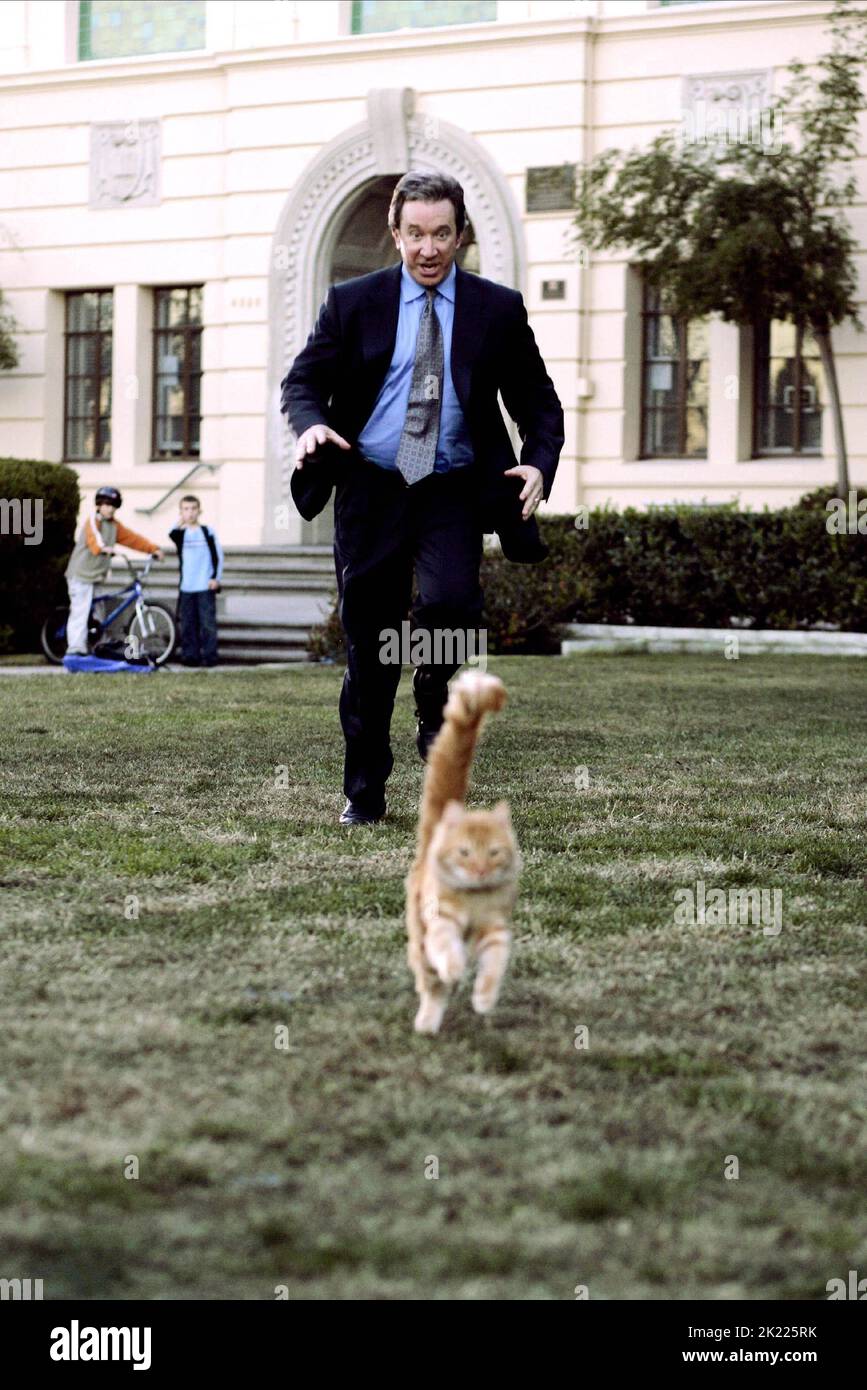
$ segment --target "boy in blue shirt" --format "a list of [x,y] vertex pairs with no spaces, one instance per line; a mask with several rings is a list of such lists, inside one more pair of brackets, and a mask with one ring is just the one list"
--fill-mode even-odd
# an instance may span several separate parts
[[198,497],[187,495],[180,500],[180,526],[168,533],[178,552],[180,572],[179,611],[183,665],[191,666],[215,666],[218,660],[217,643],[216,594],[220,591],[224,557],[222,548],[215,532],[199,522],[200,504]]

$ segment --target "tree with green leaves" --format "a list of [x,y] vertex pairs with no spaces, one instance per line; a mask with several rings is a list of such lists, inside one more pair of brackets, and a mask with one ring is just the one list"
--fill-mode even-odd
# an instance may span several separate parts
[[15,368],[19,365],[19,355],[18,348],[14,335],[18,326],[3,299],[2,291],[0,291],[0,370],[6,371]]
[[765,320],[789,321],[811,330],[821,356],[834,423],[838,490],[845,497],[849,487],[847,452],[830,328],[848,318],[861,330],[857,300],[856,239],[842,210],[855,200],[858,185],[850,167],[858,152],[858,115],[866,106],[859,81],[867,63],[867,9],[852,10],[849,0],[837,0],[830,15],[831,49],[819,58],[812,74],[800,59],[788,63],[789,83],[767,110],[772,138],[705,144],[681,139],[667,130],[642,151],[606,150],[580,171],[576,189],[575,240],[588,251],[627,249],[639,259],[649,284],[663,290],[672,314],[689,318],[715,314],[742,326]]

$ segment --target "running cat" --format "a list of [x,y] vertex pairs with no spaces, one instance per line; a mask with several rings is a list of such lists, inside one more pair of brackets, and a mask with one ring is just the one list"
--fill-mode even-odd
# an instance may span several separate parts
[[512,826],[508,802],[500,801],[490,810],[466,810],[464,803],[474,751],[486,713],[502,709],[507,693],[499,678],[470,671],[454,682],[445,708],[443,725],[428,754],[420,811],[416,858],[406,879],[407,899],[408,956],[420,1001],[414,1025],[416,1032],[435,1034],[439,1030],[453,985],[463,977],[469,953],[478,961],[471,1002],[476,1012],[484,1015],[494,1008],[509,958],[511,941],[510,923],[515,904],[522,861]]

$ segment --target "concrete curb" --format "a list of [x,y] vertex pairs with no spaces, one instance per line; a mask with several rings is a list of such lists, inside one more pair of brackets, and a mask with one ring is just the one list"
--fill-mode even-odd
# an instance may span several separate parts
[[620,652],[629,651],[717,653],[736,638],[738,655],[777,653],[867,657],[867,633],[806,630],[758,630],[743,628],[710,629],[604,624],[570,624],[565,627],[566,636],[561,643],[561,655],[567,656],[601,652]]

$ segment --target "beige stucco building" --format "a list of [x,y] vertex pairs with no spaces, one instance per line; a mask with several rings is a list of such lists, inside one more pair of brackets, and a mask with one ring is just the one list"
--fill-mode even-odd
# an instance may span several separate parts
[[[684,347],[681,370],[664,341],[649,361],[641,278],[622,256],[580,257],[569,243],[570,217],[558,192],[558,165],[580,165],[608,146],[641,145],[705,101],[734,109],[759,105],[782,86],[790,57],[815,58],[827,45],[828,0],[549,0],[498,0],[493,5],[423,6],[429,20],[468,15],[471,22],[382,30],[373,26],[405,17],[412,7],[319,0],[159,5],[155,29],[140,5],[4,1],[0,56],[0,286],[19,327],[20,366],[0,375],[0,455],[73,462],[89,502],[98,483],[113,482],[124,491],[127,523],[160,540],[175,519],[179,485],[196,490],[225,543],[248,546],[327,541],[329,518],[303,524],[288,499],[291,439],[278,407],[280,380],[308,332],[329,282],[393,259],[383,220],[389,189],[409,165],[449,171],[463,182],[475,236],[467,266],[520,289],[566,414],[566,445],[549,510],[571,512],[581,502],[631,504],[681,500],[781,505],[834,477],[832,428],[819,370],[805,348],[793,386],[783,334],[769,340],[777,391],[757,449],[753,332],[714,321]],[[834,334],[853,479],[867,483],[867,337],[846,324]],[[851,217],[860,246],[861,299],[867,299],[867,125],[864,120],[856,171],[862,196]],[[170,50],[117,54],[140,34],[140,47],[187,44]],[[671,395],[682,370],[690,400]]]

